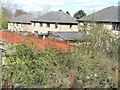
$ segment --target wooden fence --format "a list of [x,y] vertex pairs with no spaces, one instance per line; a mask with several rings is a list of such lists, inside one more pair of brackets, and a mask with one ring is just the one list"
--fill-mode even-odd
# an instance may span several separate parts
[[[70,71],[68,75],[69,77],[69,83],[68,90],[76,90],[77,86],[77,76],[75,71]],[[5,80],[3,86],[3,90],[15,90],[17,88],[19,90],[21,89],[19,88],[23,88],[23,90],[24,90],[24,87],[20,85],[15,86],[15,84],[14,86],[10,80]],[[119,74],[118,69],[118,65],[115,65],[112,69],[114,73],[114,76],[113,81],[115,86],[118,86],[118,72]],[[57,88],[61,88],[62,84],[58,84],[60,85],[56,85],[56,89]],[[55,88],[55,86],[52,86],[52,85],[48,88]]]
[[[76,90],[77,83],[77,79],[76,72],[74,71],[70,71],[69,74],[69,83],[68,90]],[[24,90],[24,87],[20,85],[13,85],[13,83],[9,80],[5,80],[3,86],[3,88],[1,89],[6,90],[16,90],[17,89],[18,90],[23,89]],[[61,88],[62,84],[58,85],[57,84],[56,88]],[[54,88],[56,87],[52,87],[52,85],[49,87],[47,88]],[[41,88],[41,90],[42,90],[42,89]]]

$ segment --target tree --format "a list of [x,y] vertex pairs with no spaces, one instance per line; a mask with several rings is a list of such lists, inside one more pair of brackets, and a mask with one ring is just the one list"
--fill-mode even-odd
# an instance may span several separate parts
[[86,16],[86,13],[82,10],[80,10],[74,14],[74,17],[77,19],[79,19],[83,17],[84,16]]
[[40,11],[29,11],[31,12],[27,12],[29,13],[35,17],[35,18],[39,18],[42,14],[42,12]]
[[22,14],[24,14],[28,13],[21,9],[16,9],[14,16],[16,16],[14,17],[18,16]]
[[0,7],[0,30],[2,27],[2,9],[1,8],[3,7]]
[[[2,28],[3,29],[7,29],[8,21],[13,15],[13,12],[16,7],[16,4],[14,4],[9,0],[1,0],[0,3],[0,16],[1,14],[0,21],[0,30]],[[4,3],[4,1],[5,1],[5,2]]]
[[13,16],[13,14],[11,10],[6,7],[2,7],[2,28],[6,29],[7,27],[8,20]]
[[41,13],[42,15],[47,13],[51,10],[51,6],[50,5],[46,5],[42,7],[44,8],[43,9]]

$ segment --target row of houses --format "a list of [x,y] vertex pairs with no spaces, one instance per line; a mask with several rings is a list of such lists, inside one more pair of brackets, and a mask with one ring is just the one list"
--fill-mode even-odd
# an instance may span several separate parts
[[21,31],[26,31],[34,33],[34,32],[41,33],[47,33],[49,31],[54,31],[52,32],[61,31],[78,31],[77,25],[78,23],[75,18],[74,18],[60,10],[58,11],[53,11],[43,15],[43,16],[40,17],[36,19],[31,15],[29,14],[24,14],[17,17],[13,17],[10,21],[9,19],[8,28],[8,30]]
[[120,29],[119,10],[119,6],[110,6],[112,7],[108,7],[96,12],[84,17],[80,19],[76,19],[73,17],[69,15],[61,10],[57,11],[53,11],[45,14],[36,19],[31,15],[29,14],[24,14],[17,17],[14,17],[9,20],[8,25],[8,30],[15,31],[25,31],[35,33],[33,32],[40,33],[57,32],[77,32],[79,30],[78,27],[80,25],[86,25],[94,21],[96,23],[98,23],[103,24],[103,28],[104,27],[111,30],[116,34],[119,34]]
[[112,7],[108,7],[98,11],[89,15],[82,18],[78,20],[77,20],[81,26],[81,24],[87,25],[91,22],[95,22],[97,24],[102,24],[104,28],[111,30],[113,30],[111,31],[117,35],[119,35],[120,33],[120,6],[110,6]]

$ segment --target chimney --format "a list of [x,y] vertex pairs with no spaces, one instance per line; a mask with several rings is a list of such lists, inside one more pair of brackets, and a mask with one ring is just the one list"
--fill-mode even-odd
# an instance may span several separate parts
[[63,10],[58,10],[61,11]]

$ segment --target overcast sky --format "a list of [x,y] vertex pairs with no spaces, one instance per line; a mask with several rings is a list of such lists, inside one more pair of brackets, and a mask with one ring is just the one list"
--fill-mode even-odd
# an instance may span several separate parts
[[[72,15],[79,10],[83,10],[88,14],[90,14],[91,13],[99,10],[109,6],[118,6],[118,3],[120,0],[8,0],[10,1],[18,7],[16,8],[20,8],[23,9],[28,12],[31,11],[42,11],[46,10],[51,11],[56,11],[61,9],[62,10],[66,12],[66,11],[70,11],[68,12]],[[5,0],[4,1],[5,3]]]

